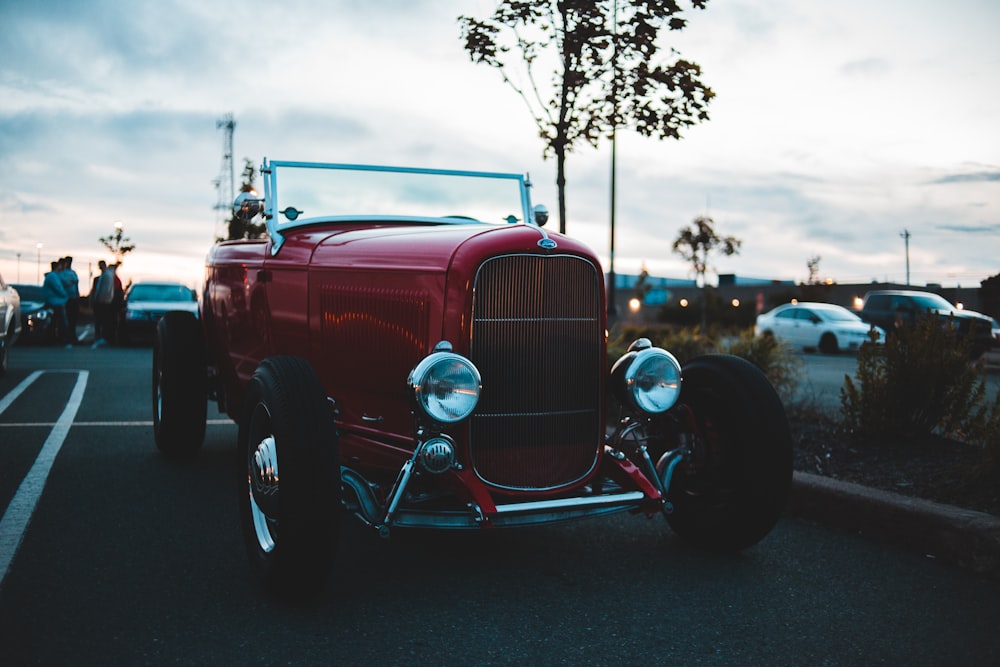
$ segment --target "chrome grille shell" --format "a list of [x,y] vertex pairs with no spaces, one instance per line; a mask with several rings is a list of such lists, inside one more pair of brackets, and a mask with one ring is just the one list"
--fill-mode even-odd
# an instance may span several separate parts
[[470,357],[482,373],[483,389],[479,404],[470,422],[470,452],[473,468],[481,481],[498,488],[514,490],[554,490],[584,480],[596,466],[602,446],[604,343],[601,271],[588,259],[572,255],[539,255],[519,254],[494,257],[480,265],[474,284]]

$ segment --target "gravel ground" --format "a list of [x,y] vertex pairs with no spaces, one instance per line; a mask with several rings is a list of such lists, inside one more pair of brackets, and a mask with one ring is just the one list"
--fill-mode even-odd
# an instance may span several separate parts
[[994,468],[992,474],[987,474],[986,455],[983,448],[952,440],[932,436],[903,444],[863,441],[848,433],[835,421],[814,415],[802,416],[789,415],[795,450],[794,466],[796,470],[856,483],[871,487],[1000,516],[1000,465]]

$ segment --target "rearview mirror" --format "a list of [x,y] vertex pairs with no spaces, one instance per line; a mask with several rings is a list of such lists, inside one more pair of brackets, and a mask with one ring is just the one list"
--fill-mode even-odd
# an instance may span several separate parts
[[533,211],[535,223],[540,227],[545,225],[548,219],[549,215],[547,208],[541,204],[535,206]]

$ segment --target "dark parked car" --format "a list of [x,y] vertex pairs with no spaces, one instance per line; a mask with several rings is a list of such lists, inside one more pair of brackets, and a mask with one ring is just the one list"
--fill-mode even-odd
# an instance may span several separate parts
[[184,311],[197,315],[198,311],[197,296],[196,292],[190,288],[179,283],[171,282],[139,282],[130,286],[126,294],[119,333],[120,342],[124,343],[138,339],[151,337],[157,323],[165,313],[172,311]]
[[36,285],[15,284],[14,287],[20,296],[21,304],[22,341],[53,341],[53,310],[45,305],[45,297],[43,287]]
[[20,313],[21,305],[19,293],[10,285],[6,283],[0,274],[0,376],[5,375],[8,369],[8,357],[10,348],[17,339],[22,329]]
[[[200,319],[189,313],[168,312],[158,325],[153,350],[153,415],[156,446],[167,456],[192,455],[202,444],[209,398],[238,423],[241,523],[252,570],[269,591],[316,592],[332,565],[342,516],[353,516],[385,537],[398,529],[486,530],[527,526],[626,511],[643,516],[662,515],[678,535],[709,550],[740,550],[767,536],[785,507],[792,474],[791,438],[782,404],[762,372],[744,359],[724,355],[702,356],[681,366],[670,353],[641,338],[607,372],[605,281],[598,258],[588,247],[537,225],[524,176],[512,174],[264,161],[264,198],[246,192],[236,201],[235,213],[248,219],[262,215],[267,239],[221,242],[210,251]],[[614,391],[622,411],[606,416],[606,390]]]
[[960,309],[936,293],[911,290],[875,290],[867,293],[864,298],[863,306],[859,314],[865,321],[883,328],[889,334],[901,327],[911,326],[921,317],[934,317],[947,326],[953,326],[961,337],[970,337],[973,353],[977,356],[991,347],[993,343],[991,318],[985,315]]

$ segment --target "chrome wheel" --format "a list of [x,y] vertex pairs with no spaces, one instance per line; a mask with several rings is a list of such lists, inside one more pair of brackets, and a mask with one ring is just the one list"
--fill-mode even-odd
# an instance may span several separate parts
[[271,553],[275,547],[275,538],[278,522],[279,478],[276,440],[273,435],[267,435],[258,443],[252,456],[248,457],[248,490],[252,522],[258,546],[265,553]]
[[237,470],[241,524],[245,545],[253,574],[270,594],[289,598],[310,597],[321,591],[334,558],[341,517],[339,460],[337,454],[337,433],[325,390],[308,362],[298,357],[280,356],[265,358],[244,390],[239,428],[240,465]]

